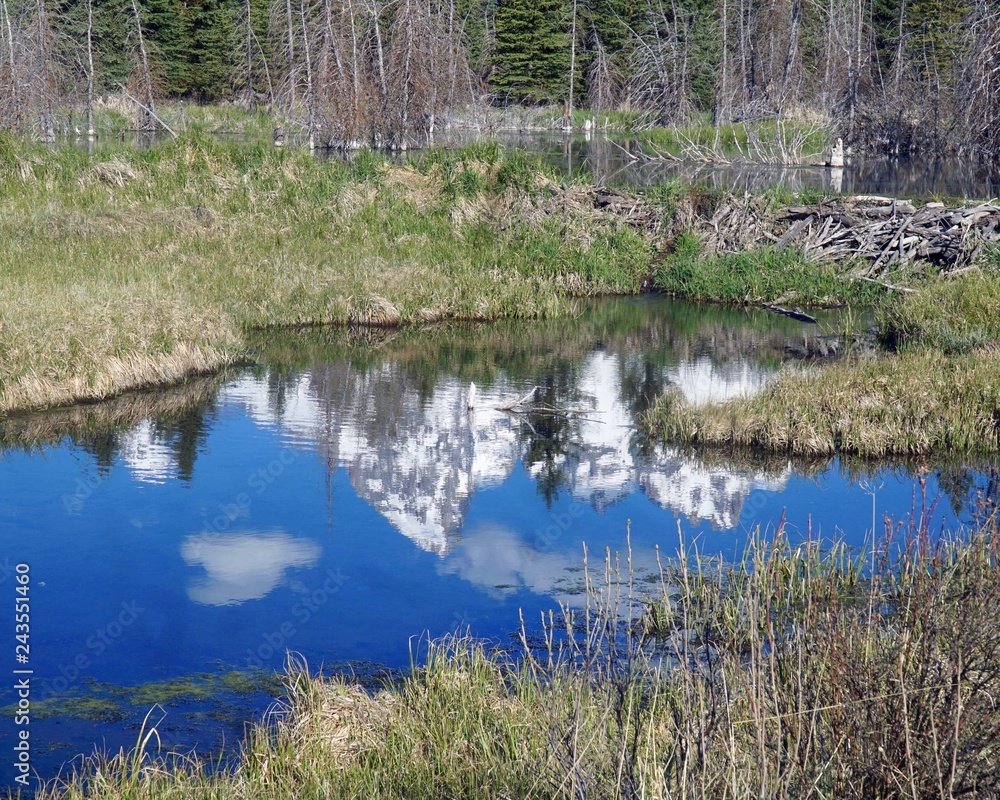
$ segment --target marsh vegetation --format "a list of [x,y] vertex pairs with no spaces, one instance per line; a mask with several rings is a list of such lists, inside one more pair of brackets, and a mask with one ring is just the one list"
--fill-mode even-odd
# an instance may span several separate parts
[[635,292],[645,277],[651,252],[648,241],[619,220],[572,201],[574,188],[562,189],[532,159],[488,146],[427,158],[419,168],[395,166],[380,158],[361,157],[351,164],[315,161],[307,153],[223,144],[195,136],[145,151],[115,150],[86,154],[69,149],[26,148],[11,138],[0,142],[0,180],[4,192],[2,234],[9,244],[0,259],[7,283],[0,310],[4,341],[0,355],[0,411],[104,398],[135,387],[173,383],[193,373],[210,371],[246,358],[245,332],[253,328],[321,323],[392,325],[462,319],[545,316],[565,312],[567,294]]
[[701,558],[693,550],[663,562],[658,580],[639,586],[630,577],[631,553],[622,553],[587,572],[585,606],[545,619],[536,637],[525,630],[517,647],[497,649],[461,636],[430,643],[425,658],[400,682],[370,693],[346,681],[312,677],[302,662],[290,663],[286,702],[252,730],[233,769],[218,772],[191,756],[157,758],[154,734],[143,730],[137,751],[92,763],[41,793],[45,798],[272,797],[380,796],[579,797],[797,797],[936,798],[992,795],[1000,781],[999,727],[994,700],[1000,681],[1000,641],[992,621],[999,595],[996,517],[986,506],[975,531],[954,535],[931,534],[932,507],[923,505],[906,523],[888,525],[879,545],[858,553],[837,544],[791,540],[782,526],[752,541],[735,563]]

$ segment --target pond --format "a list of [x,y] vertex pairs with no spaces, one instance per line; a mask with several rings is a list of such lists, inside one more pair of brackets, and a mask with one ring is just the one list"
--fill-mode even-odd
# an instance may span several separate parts
[[[985,200],[1000,196],[1000,166],[971,159],[951,157],[855,157],[841,170],[815,165],[776,166],[738,162],[738,153],[729,153],[735,163],[711,163],[685,158],[676,161],[657,158],[657,150],[635,136],[614,132],[563,133],[556,131],[478,131],[474,128],[458,127],[437,134],[434,146],[459,147],[495,140],[507,149],[536,153],[566,177],[581,175],[598,184],[622,187],[649,187],[674,179],[720,191],[759,193],[775,187],[785,187],[793,191],[814,190],[828,194],[873,194],[916,200],[943,199]],[[166,134],[152,135],[140,134],[127,140],[136,147],[148,147],[165,140]],[[341,152],[319,149],[315,155],[320,159],[341,158]],[[420,158],[421,148],[394,156],[402,161]],[[304,136],[294,144],[304,148]],[[93,147],[93,143],[77,143],[81,147]]]
[[[705,554],[737,555],[757,525],[767,533],[784,515],[791,537],[842,538],[859,547],[882,529],[884,514],[902,520],[914,507],[933,514],[936,528],[970,520],[979,493],[996,491],[995,476],[966,465],[871,465],[833,461],[798,463],[785,458],[690,454],[643,439],[636,423],[651,400],[669,384],[696,401],[720,400],[764,387],[784,368],[805,369],[837,356],[836,319],[828,313],[814,326],[766,312],[701,307],[648,296],[583,304],[573,320],[440,326],[421,331],[294,331],[259,336],[256,364],[160,392],[3,420],[0,465],[0,586],[14,595],[16,564],[30,567],[33,766],[46,779],[76,754],[133,747],[149,711],[166,748],[211,753],[235,748],[247,721],[260,715],[281,691],[275,676],[292,650],[316,670],[348,670],[373,683],[419,656],[420,640],[462,630],[506,644],[523,616],[530,627],[549,609],[580,604],[584,547],[592,568],[630,545],[638,579],[657,576],[657,558],[675,555],[680,542]],[[0,738],[8,754],[16,736],[12,715],[15,693],[8,687],[1,698]],[[535,388],[533,413],[500,411]],[[1,784],[13,783],[11,759],[0,760]]]
[[[844,169],[832,169],[820,166],[772,166],[741,163],[715,164],[686,159],[678,161],[643,158],[657,153],[638,138],[599,131],[591,134],[527,133],[500,133],[495,136],[505,147],[539,153],[564,174],[582,174],[599,183],[620,186],[650,186],[674,179],[719,190],[756,193],[780,185],[795,191],[810,189],[832,194],[873,194],[918,200],[936,198],[964,198],[985,200],[1000,195],[1000,169],[995,165],[955,157],[865,158],[855,157]],[[470,131],[456,131],[442,137],[439,143],[457,145],[480,140],[480,135]]]

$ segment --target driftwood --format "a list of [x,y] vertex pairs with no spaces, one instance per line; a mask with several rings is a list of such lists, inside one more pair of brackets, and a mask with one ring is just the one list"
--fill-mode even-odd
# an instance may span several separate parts
[[882,280],[886,272],[916,263],[927,263],[940,272],[949,272],[969,266],[984,244],[1000,242],[1000,204],[992,202],[969,207],[947,207],[939,203],[929,203],[919,208],[909,201],[875,196],[846,197],[806,206],[788,206],[768,221],[757,200],[729,196],[722,201],[712,217],[694,220],[694,227],[701,232],[709,249],[715,252],[742,252],[750,247],[771,244],[780,249],[795,247],[807,258],[816,261],[859,261],[851,277],[876,282],[894,290],[906,291]]
[[497,407],[497,410],[504,411],[513,411],[523,406],[534,397],[539,387],[535,385],[527,394],[522,397],[507,404]]
[[814,317],[806,313],[801,308],[787,309],[777,305],[769,304],[765,304],[764,308],[769,311],[783,315],[799,321],[814,324],[818,324],[818,320]]
[[595,413],[589,409],[557,408],[544,403],[530,403],[540,387],[536,386],[522,397],[498,407],[495,409],[518,417],[537,416],[551,416],[568,417],[572,415],[585,415]]

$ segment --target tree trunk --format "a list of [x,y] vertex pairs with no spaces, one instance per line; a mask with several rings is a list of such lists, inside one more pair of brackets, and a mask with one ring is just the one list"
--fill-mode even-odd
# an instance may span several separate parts
[[131,0],[131,4],[135,21],[139,51],[143,73],[142,77],[143,85],[146,95],[145,99],[148,110],[143,125],[144,129],[153,127],[152,122],[155,115],[155,104],[147,50],[143,33],[140,12],[136,0]]

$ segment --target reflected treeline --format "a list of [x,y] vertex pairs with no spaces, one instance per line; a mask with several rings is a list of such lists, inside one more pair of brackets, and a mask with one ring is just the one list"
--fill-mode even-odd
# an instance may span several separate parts
[[842,170],[816,166],[781,167],[740,164],[727,165],[690,161],[652,160],[640,157],[651,152],[642,140],[619,134],[565,137],[546,133],[503,134],[499,138],[505,146],[541,152],[554,166],[571,175],[585,175],[595,182],[623,186],[650,186],[673,180],[739,193],[758,193],[779,185],[798,191],[811,188],[825,193],[876,194],[915,198],[937,197],[988,198],[1000,195],[1000,173],[994,165],[978,161],[940,158],[857,158]]
[[554,369],[560,361],[578,361],[596,348],[623,355],[638,353],[655,366],[676,365],[703,358],[716,365],[749,362],[775,369],[786,361],[837,356],[838,311],[819,313],[820,325],[809,325],[760,309],[696,304],[651,296],[597,300],[578,300],[574,317],[532,321],[510,320],[479,325],[447,323],[421,329],[411,328],[393,331],[362,329],[316,329],[260,333],[253,344],[270,373],[288,374],[307,369],[316,362],[342,357],[358,369],[366,369],[388,358],[406,365],[415,378],[431,382],[446,375],[483,384],[502,374],[517,380]]
[[[233,408],[276,433],[287,445],[317,451],[331,473],[345,469],[357,494],[421,547],[444,555],[462,531],[474,492],[503,484],[521,462],[547,504],[566,496],[600,510],[638,491],[671,512],[724,530],[740,524],[745,498],[754,490],[781,491],[791,475],[828,470],[829,461],[794,462],[760,454],[687,453],[642,436],[636,424],[650,403],[669,387],[677,387],[691,402],[717,402],[766,387],[784,363],[816,358],[832,351],[826,332],[837,327],[833,315],[812,326],[763,311],[700,306],[652,298],[632,298],[582,303],[575,319],[483,325],[443,325],[424,330],[383,331],[318,329],[261,335],[256,343],[260,364],[235,375],[198,379],[167,391],[127,396],[111,402],[4,419],[1,430],[5,447],[36,447],[68,440],[93,456],[100,470],[122,464],[140,481],[191,480],[218,407]],[[996,497],[995,465],[962,464],[937,466],[938,482],[956,509],[972,509],[978,497]],[[499,410],[537,386],[534,403],[547,409],[515,414]],[[888,466],[847,460],[839,465],[853,481]],[[478,389],[474,412],[467,409],[471,383]],[[894,468],[911,472],[923,465],[901,464]]]
[[154,391],[130,393],[101,403],[84,404],[35,413],[0,416],[0,445],[4,450],[17,449],[30,450],[59,445],[66,440],[93,456],[99,471],[108,472],[119,458],[138,467],[159,461],[168,472],[184,480],[192,479],[198,456],[208,435],[220,388],[232,374],[194,377],[176,386]]

